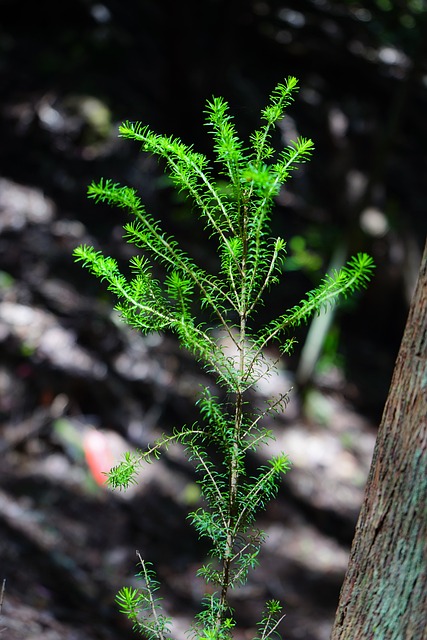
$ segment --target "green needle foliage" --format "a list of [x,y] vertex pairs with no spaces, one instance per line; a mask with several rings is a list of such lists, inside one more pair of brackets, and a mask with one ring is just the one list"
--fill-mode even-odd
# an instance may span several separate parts
[[[175,187],[194,202],[194,211],[208,231],[219,258],[219,273],[211,274],[194,261],[146,210],[135,190],[103,179],[89,187],[89,198],[125,209],[132,219],[124,225],[125,238],[143,252],[130,260],[130,275],[123,275],[116,261],[89,246],[80,246],[74,250],[74,257],[105,283],[118,300],[116,307],[124,321],[144,333],[173,331],[184,349],[190,350],[225,390],[222,402],[206,387],[199,398],[200,422],[174,430],[171,435],[164,435],[147,450],[126,454],[121,462],[109,472],[107,483],[114,488],[127,488],[142,464],[156,458],[173,442],[181,443],[197,469],[204,505],[188,515],[200,536],[211,541],[211,560],[198,571],[209,586],[192,629],[193,638],[211,640],[230,638],[235,624],[229,602],[229,591],[246,582],[249,570],[255,567],[264,533],[256,528],[257,516],[277,494],[290,463],[285,453],[274,457],[251,474],[247,470],[249,457],[273,436],[262,424],[266,414],[280,411],[287,405],[287,393],[271,400],[267,410],[252,408],[247,392],[276,366],[264,360],[264,349],[275,340],[285,354],[291,352],[294,342],[291,331],[325,308],[368,284],[373,268],[373,260],[363,252],[353,257],[344,268],[328,275],[296,305],[256,331],[252,319],[271,287],[282,278],[286,241],[271,236],[271,217],[276,195],[295,169],[310,158],[314,143],[302,136],[277,153],[272,145],[272,133],[297,92],[297,79],[291,76],[273,90],[267,107],[261,111],[261,125],[245,144],[238,136],[225,99],[215,98],[207,103],[206,122],[213,139],[217,168],[216,173],[206,157],[178,139],[156,134],[143,124],[127,122],[120,126],[120,136],[136,141],[144,151],[161,158]],[[158,585],[152,568],[140,557],[142,589],[123,588],[116,597],[120,607],[145,638],[168,639],[168,620],[162,613],[156,593]],[[254,637],[261,640],[277,636],[277,628],[283,616],[279,602],[268,601]],[[165,275],[161,283],[153,276],[152,264],[162,265]],[[234,355],[215,336],[218,328],[226,335]],[[209,325],[199,318],[211,318]]]

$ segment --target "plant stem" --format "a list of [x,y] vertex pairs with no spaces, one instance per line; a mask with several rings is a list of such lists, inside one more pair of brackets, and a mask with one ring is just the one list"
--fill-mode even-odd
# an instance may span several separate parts
[[241,383],[244,379],[246,363],[246,328],[247,312],[246,289],[247,254],[247,209],[245,205],[242,209],[241,234],[243,242],[243,248],[240,269],[241,280],[240,303],[239,315],[240,319],[238,346],[239,356],[238,368],[239,372],[239,379],[235,402],[234,435],[230,467],[229,488],[229,512],[225,551],[222,572],[222,587],[220,599],[220,605],[217,618],[217,630],[220,629],[222,620],[227,604],[227,596],[230,585],[230,577],[234,546],[237,532],[235,525],[237,514],[237,498],[239,478],[239,458],[241,454],[240,440],[243,421],[244,389]]

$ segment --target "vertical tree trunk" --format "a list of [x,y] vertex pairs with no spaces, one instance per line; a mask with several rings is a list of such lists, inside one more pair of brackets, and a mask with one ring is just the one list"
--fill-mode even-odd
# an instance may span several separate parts
[[427,242],[418,280],[396,364],[376,443],[364,500],[356,529],[347,572],[342,589],[331,640],[421,640],[426,637],[427,619],[427,572],[426,563],[427,525],[426,499],[427,491]]

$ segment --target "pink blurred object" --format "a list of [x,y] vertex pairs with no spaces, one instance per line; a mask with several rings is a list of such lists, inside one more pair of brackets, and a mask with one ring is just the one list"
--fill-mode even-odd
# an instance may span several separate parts
[[110,441],[108,435],[95,429],[88,429],[83,437],[83,447],[86,461],[89,469],[96,483],[101,486],[105,486],[107,478],[106,474],[114,464],[114,457]]

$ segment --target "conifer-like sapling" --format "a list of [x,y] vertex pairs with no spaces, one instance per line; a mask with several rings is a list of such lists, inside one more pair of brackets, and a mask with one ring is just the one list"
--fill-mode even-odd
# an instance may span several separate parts
[[[116,307],[124,321],[142,332],[174,332],[182,348],[189,350],[223,387],[225,400],[221,401],[206,387],[198,400],[201,420],[191,426],[179,426],[143,451],[128,453],[109,473],[107,481],[112,488],[128,488],[142,464],[158,457],[171,442],[179,442],[195,465],[204,505],[188,515],[199,536],[209,539],[211,560],[197,571],[209,586],[190,633],[199,640],[217,640],[231,637],[235,623],[229,603],[229,592],[246,582],[249,570],[255,567],[264,533],[256,527],[257,515],[274,499],[291,464],[285,453],[273,457],[254,472],[248,472],[248,459],[274,436],[262,423],[267,413],[281,411],[287,403],[287,392],[271,400],[267,410],[254,408],[247,397],[250,389],[276,366],[264,358],[265,349],[274,341],[283,353],[291,352],[295,340],[290,332],[329,305],[365,286],[371,277],[374,261],[364,253],[356,254],[342,269],[325,276],[317,288],[308,292],[300,302],[256,330],[252,319],[273,285],[282,278],[285,255],[285,240],[271,235],[271,216],[276,195],[295,169],[310,158],[313,147],[312,140],[300,137],[279,152],[272,147],[272,133],[297,91],[297,78],[289,77],[273,89],[267,107],[261,111],[261,126],[251,135],[247,145],[239,138],[226,101],[220,97],[207,102],[206,121],[213,139],[217,172],[205,156],[176,138],[159,135],[140,123],[126,122],[120,126],[120,136],[136,141],[144,151],[161,158],[174,185],[194,202],[194,214],[206,228],[219,258],[218,273],[209,273],[163,231],[160,222],[147,212],[135,190],[103,179],[89,187],[89,198],[125,209],[132,219],[124,224],[125,238],[143,252],[130,260],[130,276],[122,274],[116,261],[89,246],[78,246],[73,255],[106,284],[118,300]],[[123,587],[117,595],[118,605],[144,637],[162,640],[169,638],[170,621],[162,612],[157,592],[159,586],[152,565],[139,555],[141,589]],[[283,616],[279,601],[268,601],[254,638],[262,640],[276,636]],[[214,330],[220,328],[238,357],[227,352]],[[153,262],[164,271],[161,283],[152,274]]]

